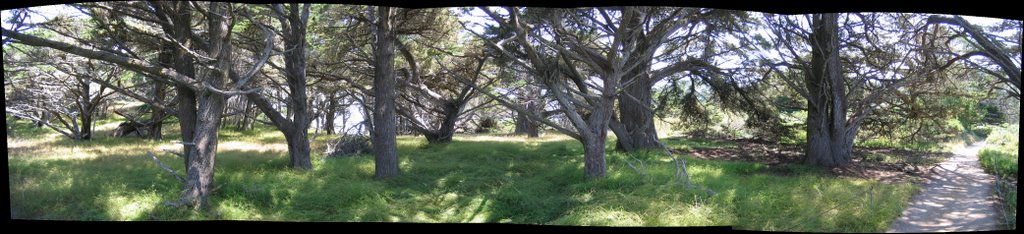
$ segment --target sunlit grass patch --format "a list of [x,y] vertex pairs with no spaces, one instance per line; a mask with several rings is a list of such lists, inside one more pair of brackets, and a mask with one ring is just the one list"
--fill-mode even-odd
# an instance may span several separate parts
[[124,221],[133,220],[142,220],[147,219],[152,209],[160,203],[160,197],[155,191],[149,191],[147,192],[143,192],[124,194],[113,194],[95,198],[98,199],[105,200],[107,204],[107,210],[110,211],[111,219]]

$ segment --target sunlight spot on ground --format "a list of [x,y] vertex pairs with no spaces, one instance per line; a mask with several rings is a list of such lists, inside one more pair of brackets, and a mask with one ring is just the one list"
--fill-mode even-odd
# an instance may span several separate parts
[[107,199],[107,204],[111,217],[116,220],[126,221],[131,220],[140,220],[145,218],[146,214],[154,208],[155,204],[159,203],[159,197],[154,192],[146,192],[148,193],[138,194],[120,195],[122,194],[110,195]]
[[464,135],[459,135],[454,138],[461,141],[488,141],[511,142],[538,142],[570,140],[573,140],[573,138],[560,134],[542,134],[536,138],[529,138],[524,135],[499,135],[485,134],[471,135],[468,134]]
[[229,151],[257,151],[262,152],[287,152],[288,150],[287,144],[281,143],[258,144],[256,143],[236,141],[227,141],[218,143],[218,152]]

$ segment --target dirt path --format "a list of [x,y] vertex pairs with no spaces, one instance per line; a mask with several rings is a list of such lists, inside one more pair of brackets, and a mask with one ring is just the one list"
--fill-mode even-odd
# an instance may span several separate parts
[[954,152],[957,155],[937,165],[925,178],[926,182],[922,186],[922,191],[912,197],[908,207],[904,211],[901,217],[894,221],[886,232],[892,233],[917,232],[950,232],[998,230],[997,213],[993,191],[994,177],[985,173],[980,166],[976,155],[985,144],[979,143]]

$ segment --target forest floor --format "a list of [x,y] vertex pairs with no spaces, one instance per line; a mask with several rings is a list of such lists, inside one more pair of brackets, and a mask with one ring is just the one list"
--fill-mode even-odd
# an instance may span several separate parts
[[939,164],[931,170],[925,178],[926,182],[922,184],[922,190],[911,199],[909,207],[903,212],[902,216],[893,222],[887,232],[953,232],[997,230],[997,219],[996,200],[993,194],[994,177],[984,172],[979,163],[976,154],[986,144],[982,142],[957,151],[956,156]]

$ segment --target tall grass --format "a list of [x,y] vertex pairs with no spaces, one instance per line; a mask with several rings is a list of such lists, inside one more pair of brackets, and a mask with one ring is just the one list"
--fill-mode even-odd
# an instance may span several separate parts
[[1002,201],[1002,210],[1004,217],[1004,222],[1008,225],[1008,229],[1015,229],[1016,221],[1016,207],[1017,194],[1016,183],[1018,176],[1019,142],[1019,126],[1015,124],[992,128],[991,132],[986,139],[987,146],[980,150],[978,155],[981,165],[987,172],[998,175],[997,191]]
[[[880,232],[901,212],[914,187],[909,184],[887,184],[867,180],[831,177],[816,169],[800,166],[787,166],[785,176],[760,164],[703,160],[687,157],[692,182],[714,191],[713,195],[703,190],[688,188],[673,179],[675,167],[668,156],[655,153],[608,153],[608,178],[590,181],[583,177],[582,146],[562,136],[538,139],[492,136],[457,136],[451,144],[429,145],[421,137],[401,136],[398,142],[402,175],[390,181],[373,180],[373,158],[368,155],[326,159],[318,152],[330,137],[321,136],[314,144],[314,169],[308,172],[288,169],[283,136],[268,127],[246,132],[222,131],[222,143],[217,154],[216,185],[221,187],[211,198],[212,210],[199,213],[160,204],[178,197],[182,185],[145,155],[145,151],[176,148],[171,142],[128,138],[118,139],[102,137],[90,142],[75,142],[58,138],[48,141],[7,137],[24,143],[9,149],[8,162],[12,219],[109,220],[249,220],[375,222],[477,222],[617,226],[729,226],[749,230],[838,232]],[[730,147],[729,143],[670,138],[669,143],[694,147]],[[175,156],[160,154],[159,159],[180,172],[184,165]],[[625,160],[643,161],[643,173],[628,166]]]

